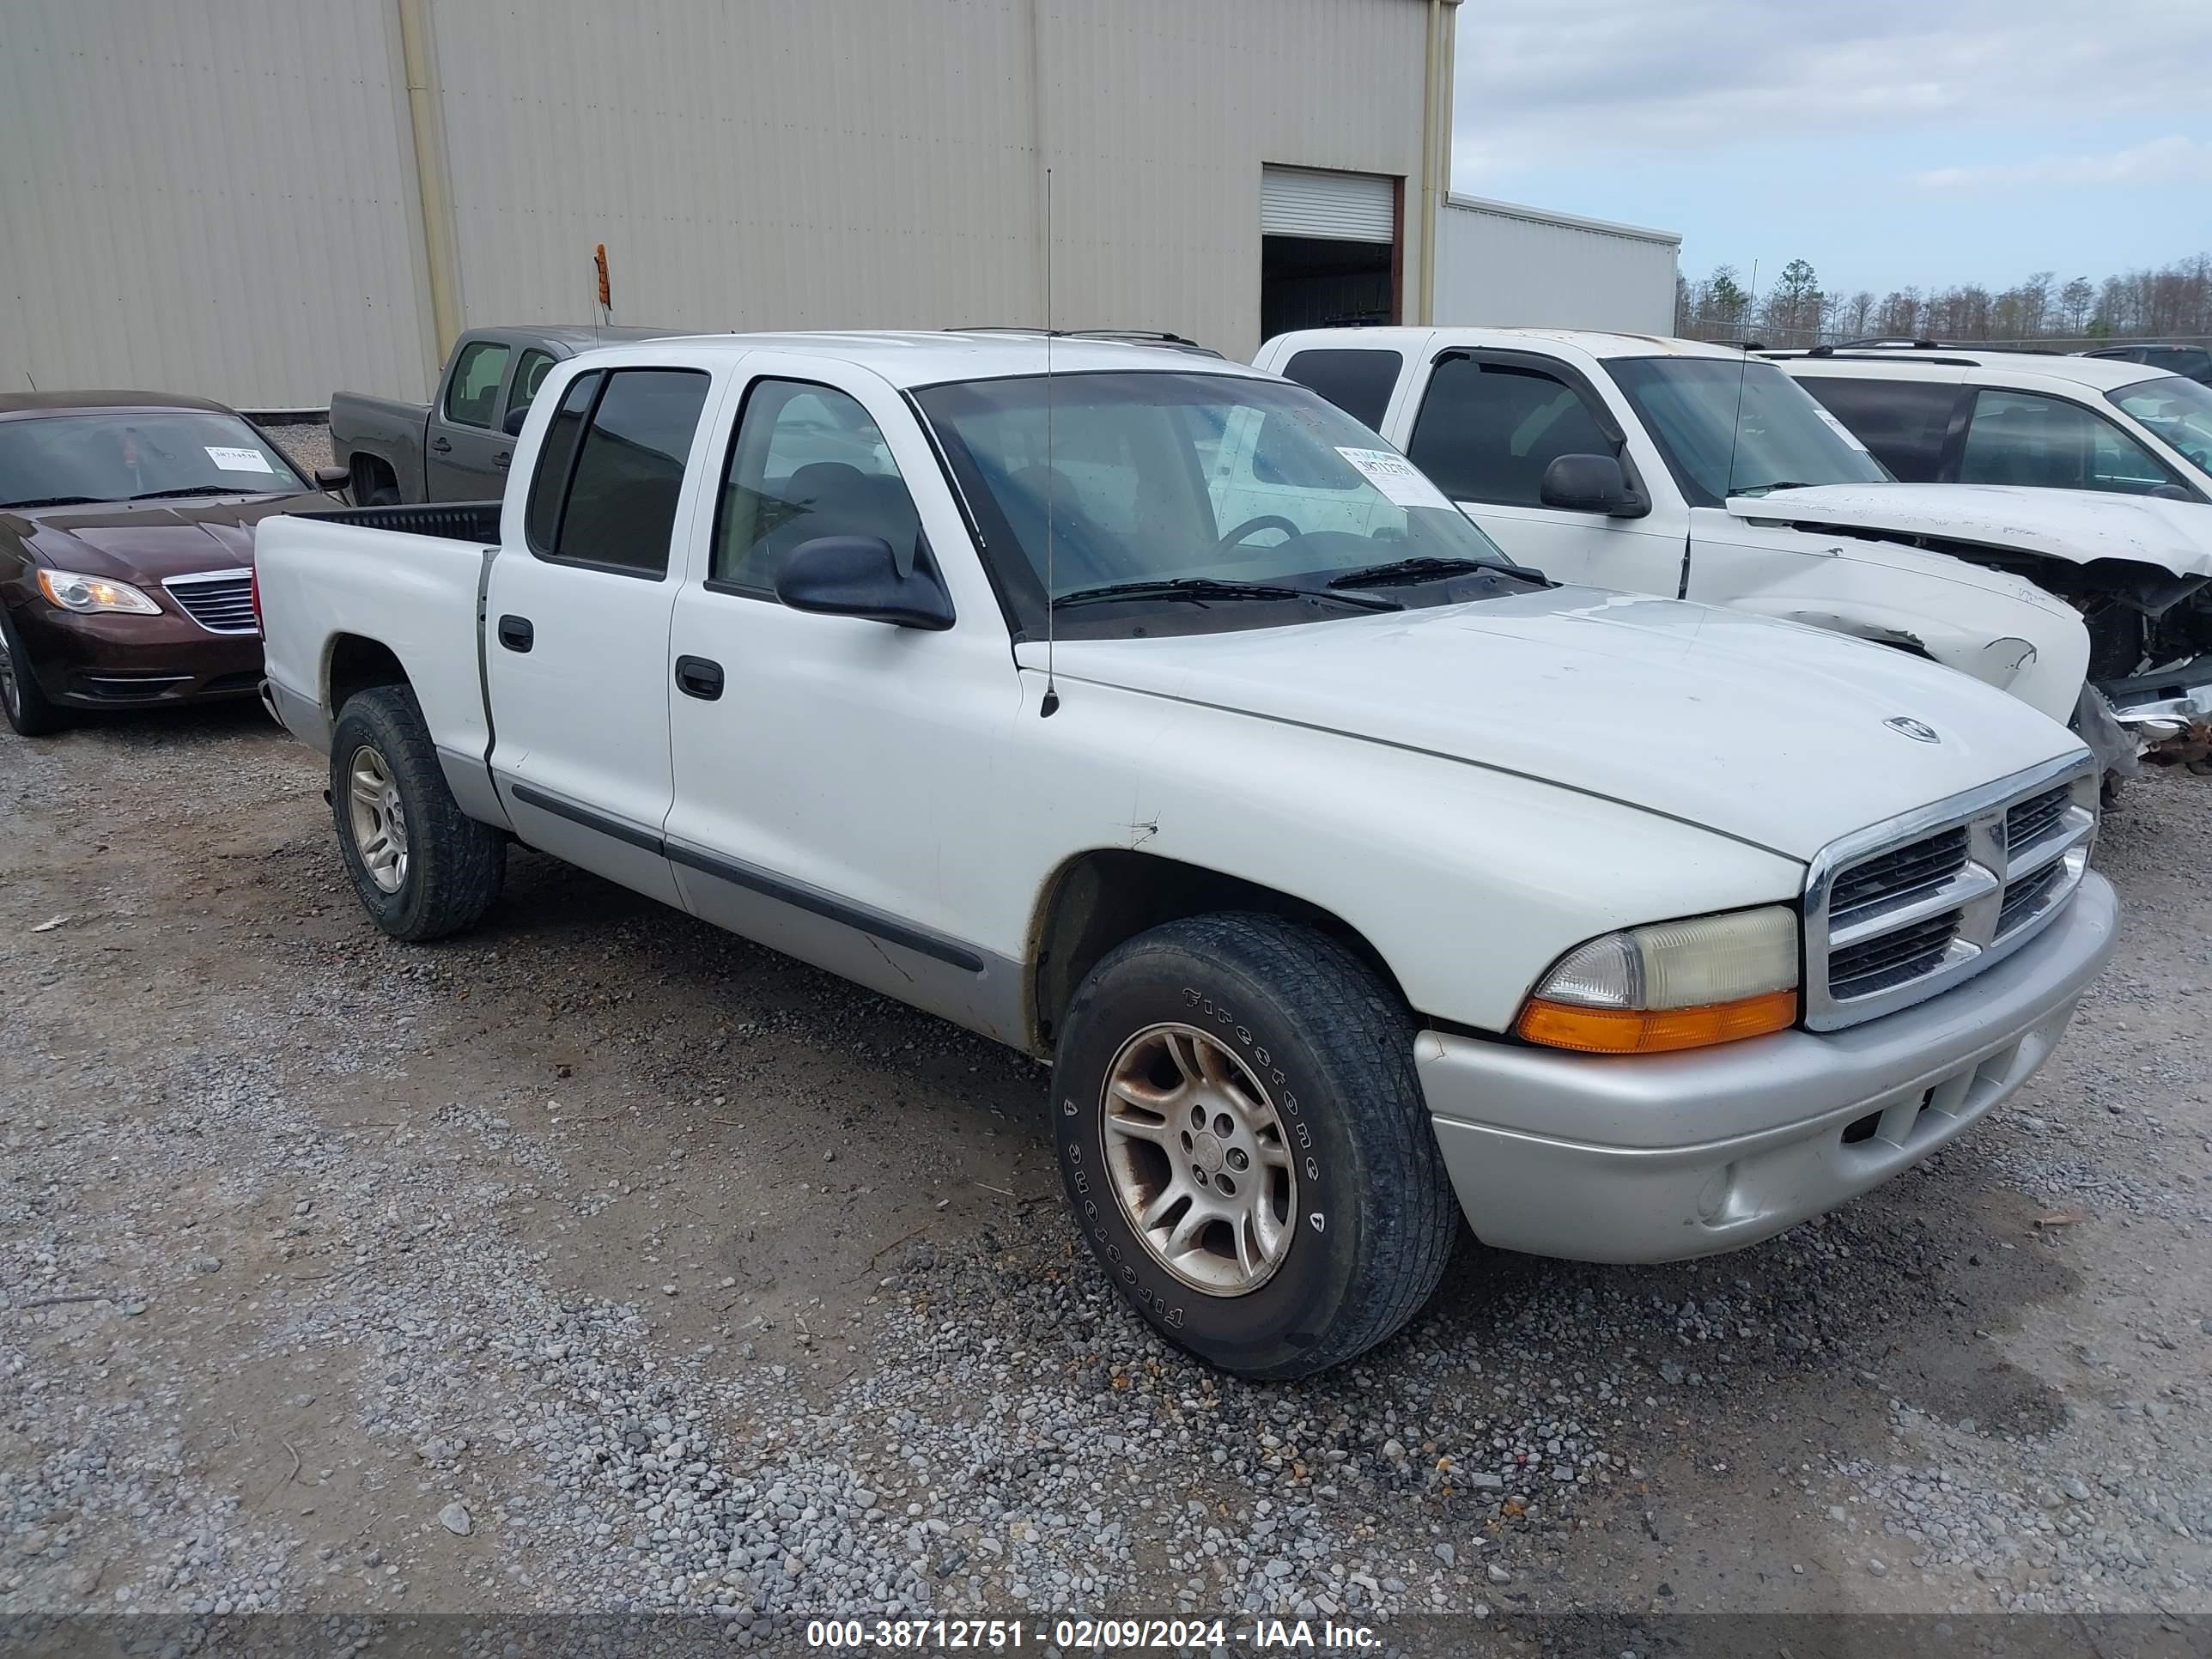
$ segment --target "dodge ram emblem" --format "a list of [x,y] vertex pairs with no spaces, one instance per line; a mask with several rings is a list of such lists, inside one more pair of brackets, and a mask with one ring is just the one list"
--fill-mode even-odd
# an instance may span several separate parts
[[1891,729],[1917,741],[1933,744],[1941,742],[1940,735],[1933,727],[1914,718],[1904,716],[1888,718],[1884,724]]

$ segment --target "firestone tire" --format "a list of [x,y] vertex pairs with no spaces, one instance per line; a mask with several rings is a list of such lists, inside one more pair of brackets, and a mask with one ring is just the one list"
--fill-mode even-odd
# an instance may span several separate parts
[[[1123,944],[1101,961],[1078,990],[1063,1025],[1053,1079],[1056,1152],[1075,1216],[1095,1256],[1118,1289],[1170,1340],[1221,1369],[1258,1379],[1297,1378],[1350,1359],[1397,1333],[1433,1293],[1462,1229],[1413,1066],[1414,1018],[1392,989],[1352,952],[1315,930],[1263,915],[1222,914],[1168,923]],[[1251,1206],[1252,1222],[1207,1221],[1192,1241],[1202,1201],[1228,1210]],[[1224,1173],[1240,1183],[1233,1200],[1218,1196]],[[1251,1176],[1271,1182],[1255,1200]]]
[[[360,692],[347,701],[336,723],[330,757],[331,804],[343,862],[358,896],[379,927],[392,938],[416,943],[444,937],[473,925],[496,898],[503,881],[507,842],[496,831],[463,813],[450,792],[414,693],[405,686],[386,685]],[[395,869],[387,859],[382,878],[372,871],[366,846],[376,843],[357,826],[356,811],[386,828],[399,826],[401,854]],[[373,809],[356,809],[367,777],[383,780],[382,798]]]

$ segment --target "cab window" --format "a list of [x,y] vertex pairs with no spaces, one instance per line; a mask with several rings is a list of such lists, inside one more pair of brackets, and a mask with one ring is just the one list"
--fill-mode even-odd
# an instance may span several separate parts
[[826,536],[872,537],[888,542],[902,562],[911,558],[920,537],[919,514],[878,424],[856,399],[834,387],[772,378],[757,382],[749,392],[726,464],[709,568],[709,585],[760,597],[773,596],[776,574],[785,556],[803,542]]
[[1986,388],[1978,391],[1960,462],[1958,482],[2083,489],[2125,494],[2146,494],[2176,482],[2167,469],[2135,439],[2095,412],[2059,398],[2009,390]]
[[499,389],[511,355],[511,347],[497,341],[478,340],[464,347],[449,379],[443,410],[449,422],[489,428],[494,422]]
[[[531,543],[540,557],[655,580],[665,576],[687,459],[711,380],[706,372],[689,369],[627,368],[580,377],[564,396],[541,454],[526,520]],[[588,415],[577,407],[580,397],[589,399]],[[597,381],[596,396],[584,386],[586,381]]]

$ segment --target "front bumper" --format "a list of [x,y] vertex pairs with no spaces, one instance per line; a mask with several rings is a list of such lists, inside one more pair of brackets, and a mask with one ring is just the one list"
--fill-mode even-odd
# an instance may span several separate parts
[[1928,1158],[2023,1085],[2048,1055],[2113,949],[2118,902],[2108,882],[2090,872],[2064,913],[2031,945],[1958,988],[1909,1009],[1831,1034],[1795,1030],[1700,1051],[1636,1058],[1578,1055],[1427,1030],[1417,1039],[1416,1057],[1436,1134],[1460,1201],[1477,1237],[1492,1246],[1569,1259],[1626,1263],[1674,1260],[1742,1248],[1826,1212]]
[[2212,658],[2200,658],[2166,675],[2137,677],[2130,680],[2105,683],[2100,689],[2109,702],[2113,720],[2136,740],[2140,752],[2168,763],[2201,761],[2212,755]]
[[252,696],[257,690],[263,666],[263,643],[258,634],[216,634],[166,610],[155,617],[114,613],[78,615],[36,601],[15,612],[13,618],[30,666],[42,690],[55,702],[78,708],[119,708]]

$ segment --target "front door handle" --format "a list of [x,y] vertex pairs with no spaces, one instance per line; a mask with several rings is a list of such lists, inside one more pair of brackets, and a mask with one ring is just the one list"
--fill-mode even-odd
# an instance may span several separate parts
[[507,453],[501,453],[495,456],[493,465],[499,470],[507,470],[510,464],[510,455]]
[[500,642],[506,648],[519,653],[526,653],[531,651],[534,643],[534,627],[529,619],[511,614],[501,616],[495,630]]
[[453,449],[450,441],[441,435],[433,441],[430,447],[433,451],[441,454],[448,453]]
[[717,701],[722,694],[725,682],[724,671],[720,664],[700,657],[687,655],[677,658],[675,665],[675,678],[678,688],[687,695],[705,701]]

